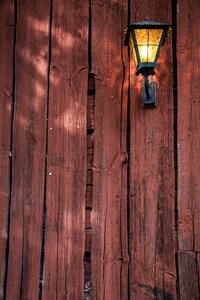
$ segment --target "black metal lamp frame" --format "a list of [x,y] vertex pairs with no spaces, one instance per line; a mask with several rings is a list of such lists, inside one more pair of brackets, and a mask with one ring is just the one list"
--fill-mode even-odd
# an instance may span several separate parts
[[[151,22],[147,20],[143,21],[145,22],[140,22],[128,25],[125,30],[125,36],[124,45],[129,45],[129,42],[130,34],[132,35],[133,43],[134,44],[135,52],[138,64],[137,67],[136,75],[137,77],[140,73],[144,76],[144,80],[142,89],[143,101],[143,107],[145,108],[152,107],[150,108],[156,107],[156,86],[154,82],[150,83],[149,84],[148,76],[152,75],[156,75],[154,70],[160,51],[160,49],[164,44],[171,30],[171,26],[166,24],[154,22]],[[154,62],[141,62],[138,46],[135,34],[135,29],[162,29],[163,31],[158,47]],[[134,49],[129,49],[133,52],[134,50]]]

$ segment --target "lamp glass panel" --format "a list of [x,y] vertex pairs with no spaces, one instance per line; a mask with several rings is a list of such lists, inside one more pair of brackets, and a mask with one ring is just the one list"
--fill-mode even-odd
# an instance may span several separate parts
[[137,67],[138,63],[135,49],[132,35],[130,35],[129,41],[129,45],[131,53],[133,57],[134,61]]
[[155,60],[158,48],[158,46],[153,46],[149,45],[148,48],[148,62],[154,62]]
[[149,30],[149,44],[152,45],[159,45],[162,35],[163,31],[163,29],[153,29]]
[[138,49],[140,57],[141,62],[144,63],[148,62],[148,47],[146,43],[145,45],[139,46],[138,45]]
[[137,44],[140,58],[141,63],[152,63],[155,61],[158,48],[162,36],[163,30],[164,29],[136,29],[134,30]]
[[135,31],[136,41],[138,46],[141,45],[147,45],[148,43],[148,29],[135,29]]

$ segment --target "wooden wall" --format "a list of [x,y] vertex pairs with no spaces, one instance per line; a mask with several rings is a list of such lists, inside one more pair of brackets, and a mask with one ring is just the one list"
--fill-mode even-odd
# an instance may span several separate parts
[[[136,300],[166,299],[171,300],[200,300],[200,95],[200,61],[199,46],[200,42],[199,1],[139,0],[79,0],[75,1],[55,0],[1,0],[0,5],[0,249],[0,299],[11,300],[53,300],[57,299]],[[142,21],[147,17],[151,20],[172,24],[173,32],[160,54],[155,77],[158,103],[156,109],[143,109],[141,99],[142,76],[136,77],[134,63],[123,43],[124,29],[128,23]]]

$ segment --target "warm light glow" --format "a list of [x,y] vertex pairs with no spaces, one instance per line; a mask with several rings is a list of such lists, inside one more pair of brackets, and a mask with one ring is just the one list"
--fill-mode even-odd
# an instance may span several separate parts
[[157,46],[144,45],[142,46],[138,46],[139,53],[141,61],[142,62],[154,62],[157,51]]
[[132,36],[130,34],[129,44],[130,50],[133,57],[134,61],[137,67],[138,61],[137,63],[137,58],[135,49]]
[[[162,36],[163,30],[164,29],[136,29],[134,30],[140,58],[141,63],[146,63],[153,62],[155,61],[159,43]],[[131,36],[130,39],[130,46],[132,54],[137,65],[138,61],[136,60],[135,49],[133,46],[133,41]]]
[[163,29],[135,29],[135,34],[138,46],[141,45],[147,44],[152,45],[158,45],[160,41],[163,31]]
[[140,57],[142,62],[148,61],[148,58],[151,54],[151,52],[148,46],[146,45],[142,45],[144,46],[140,47]]
[[[125,28],[124,45],[129,47],[131,54],[132,55],[136,65],[136,71],[135,75],[137,76],[140,74],[144,76],[144,81],[142,85],[143,108],[152,108],[156,107],[156,87],[155,82],[151,80],[149,81],[148,77],[156,75],[156,72],[154,71],[160,51],[161,47],[165,44],[167,38],[170,32],[171,26],[166,24],[155,22],[150,22],[146,17],[145,21],[130,24]],[[136,85],[136,89],[138,89],[137,84]],[[140,80],[135,81],[139,82]]]

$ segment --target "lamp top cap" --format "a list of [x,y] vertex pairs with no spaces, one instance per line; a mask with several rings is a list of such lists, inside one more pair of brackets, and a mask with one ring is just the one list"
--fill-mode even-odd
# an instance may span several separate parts
[[128,27],[139,28],[140,28],[140,26],[144,27],[148,26],[146,27],[159,28],[167,27],[171,26],[168,24],[157,22],[151,21],[150,22],[148,18],[145,18],[145,20],[141,22],[133,23],[128,25]]
[[[124,45],[128,45],[129,43],[129,39],[130,31],[133,29],[164,29],[166,33],[166,37],[170,34],[171,30],[172,30],[171,25],[162,23],[149,21],[148,18],[145,18],[145,21],[134,23],[130,24],[126,26],[125,31]],[[166,39],[165,37],[164,41],[164,43]]]

